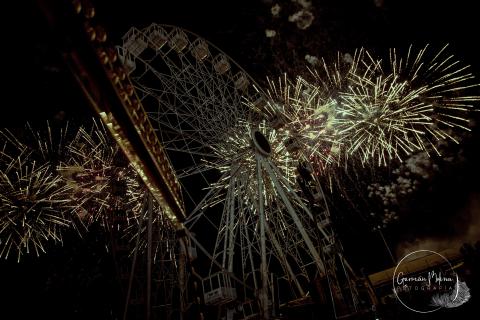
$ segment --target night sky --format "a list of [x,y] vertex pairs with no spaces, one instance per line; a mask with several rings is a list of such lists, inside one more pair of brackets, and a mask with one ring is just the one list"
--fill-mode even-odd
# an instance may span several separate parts
[[[305,72],[304,54],[331,57],[338,51],[349,52],[363,46],[386,58],[390,47],[406,48],[411,43],[421,46],[430,43],[438,47],[448,43],[452,52],[465,63],[472,66],[472,71],[480,80],[480,64],[478,52],[478,19],[475,1],[351,0],[312,1],[316,18],[308,30],[300,31],[284,17],[275,20],[271,16],[269,8],[278,1],[229,0],[217,1],[125,1],[97,0],[98,20],[104,24],[112,41],[119,42],[123,34],[132,26],[145,27],[153,22],[175,25],[188,29],[212,42],[233,58],[260,83],[264,83],[266,76],[278,76],[282,72],[301,74]],[[75,233],[67,236],[63,247],[52,249],[38,259],[32,256],[17,264],[13,261],[0,262],[0,291],[6,298],[0,300],[6,313],[0,315],[0,319],[25,319],[32,315],[44,315],[52,319],[113,319],[109,310],[118,303],[116,282],[110,271],[113,263],[104,249],[102,236],[90,234],[81,240]],[[22,127],[26,121],[42,124],[47,120],[60,124],[68,121],[80,125],[93,115],[63,66],[57,47],[62,45],[55,42],[34,4],[29,1],[27,6],[8,8],[9,21],[3,46],[8,58],[3,60],[4,70],[1,127]],[[480,171],[479,166],[480,128],[474,125],[472,133],[466,135],[461,146],[448,149],[449,159],[436,159],[439,168],[402,207],[403,219],[385,230],[384,234],[395,255],[401,255],[404,250],[425,246],[435,250],[451,246],[456,247],[464,242],[473,242],[480,238]],[[370,231],[364,219],[355,213],[359,206],[346,202],[337,204],[337,209],[345,212],[344,245],[355,266],[371,273],[393,266],[378,234]],[[272,40],[265,37],[265,29],[276,29],[280,35]],[[287,9],[290,1],[282,1]],[[478,124],[478,112],[474,117]]]

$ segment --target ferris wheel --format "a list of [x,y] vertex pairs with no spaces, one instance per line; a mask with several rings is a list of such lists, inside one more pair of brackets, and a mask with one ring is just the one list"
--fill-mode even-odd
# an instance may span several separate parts
[[189,201],[186,225],[188,234],[206,258],[206,262],[199,261],[194,273],[201,285],[202,301],[208,307],[216,307],[226,314],[240,313],[244,320],[259,313],[265,318],[275,314],[278,307],[293,303],[301,304],[311,302],[315,291],[322,303],[332,306],[335,317],[354,312],[358,306],[358,297],[353,281],[353,271],[343,257],[341,245],[336,239],[324,194],[308,162],[292,148],[292,139],[285,138],[269,115],[258,112],[269,98],[245,71],[223,52],[207,41],[192,33],[173,26],[152,24],[144,29],[131,28],[123,38],[123,44],[118,47],[119,56],[126,67],[145,108],[170,156]]

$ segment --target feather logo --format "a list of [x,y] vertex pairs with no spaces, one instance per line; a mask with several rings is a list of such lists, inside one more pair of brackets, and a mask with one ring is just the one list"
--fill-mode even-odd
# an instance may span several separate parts
[[453,290],[450,292],[442,294],[436,294],[432,297],[431,302],[431,306],[437,307],[454,308],[458,307],[469,301],[470,297],[471,297],[470,290],[464,281],[458,281],[456,290]]

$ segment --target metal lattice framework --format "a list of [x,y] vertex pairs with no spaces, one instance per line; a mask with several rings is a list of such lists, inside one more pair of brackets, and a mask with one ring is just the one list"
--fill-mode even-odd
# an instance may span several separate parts
[[142,101],[148,108],[147,113],[159,126],[162,141],[167,150],[203,154],[206,146],[214,145],[230,135],[231,128],[236,126],[238,119],[248,119],[250,110],[242,105],[242,96],[251,98],[257,94],[252,88],[253,80],[225,54],[206,41],[191,33],[181,29],[169,26],[153,24],[143,30],[131,28],[123,38],[123,44],[118,50],[130,74],[131,79],[137,84],[136,88]]
[[124,244],[123,249],[132,259],[125,259],[125,263],[122,267],[125,279],[129,279],[127,288],[124,318],[136,318],[145,311],[145,299],[150,299],[151,310],[147,311],[155,318],[178,319],[186,309],[187,284],[187,275],[186,271],[188,258],[188,251],[178,237],[174,227],[161,208],[139,181],[137,179],[128,181],[129,189],[136,194],[130,197],[142,201],[135,201],[135,223],[130,223],[124,232],[122,241]]

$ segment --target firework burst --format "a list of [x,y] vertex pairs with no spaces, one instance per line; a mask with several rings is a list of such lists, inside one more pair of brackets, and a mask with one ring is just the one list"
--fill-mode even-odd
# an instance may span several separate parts
[[469,123],[468,114],[474,108],[473,103],[480,101],[480,96],[469,94],[470,90],[480,85],[474,81],[475,77],[469,70],[470,66],[463,64],[447,51],[448,44],[437,52],[432,50],[427,46],[415,53],[414,49],[410,46],[405,58],[400,58],[395,49],[390,50],[390,66],[393,82],[406,83],[410,90],[409,94],[415,97],[415,102],[422,105],[426,108],[430,107],[431,122],[424,126],[425,131],[432,139],[425,139],[435,151],[439,153],[433,142],[440,140],[451,140],[458,143],[457,139],[450,133],[449,129],[471,130],[467,127]]
[[67,154],[64,161],[58,166],[58,170],[67,183],[73,190],[73,197],[78,204],[76,212],[80,222],[87,226],[94,222],[98,221],[105,226],[109,223],[113,210],[123,208],[122,199],[126,193],[126,177],[134,172],[119,152],[118,146],[114,143],[101,123],[95,121],[90,131],[82,127],[78,131],[74,139],[66,146]]
[[[247,204],[252,205],[258,201],[257,168],[257,164],[254,141],[254,136],[259,134],[267,140],[269,152],[268,156],[275,165],[280,170],[287,181],[294,182],[296,166],[297,162],[292,158],[291,154],[286,148],[288,136],[267,125],[266,121],[261,121],[257,125],[245,122],[241,122],[231,133],[229,137],[225,142],[212,146],[213,153],[216,160],[207,163],[207,166],[218,169],[223,177],[217,182],[212,184],[212,188],[217,188],[225,190],[233,183],[237,185],[235,191]],[[265,198],[266,203],[272,203],[277,196],[276,192],[269,183],[266,183]],[[212,199],[211,206],[218,200]]]
[[318,69],[310,70],[309,79],[298,76],[293,82],[285,75],[276,81],[268,79],[267,102],[260,108],[256,108],[254,103],[246,103],[250,108],[263,115],[271,126],[282,136],[287,148],[297,161],[313,163],[317,171],[327,175],[334,174],[331,169],[345,164],[348,153],[344,151],[346,142],[340,138],[336,119],[340,116],[339,112],[343,112],[340,105],[345,93],[358,79],[369,77],[376,72],[379,67],[379,62],[374,60],[365,49],[355,51],[354,56],[338,54],[336,61],[332,64],[327,64],[323,58]]
[[54,139],[52,133],[52,128],[47,123],[47,135],[35,130],[28,124],[26,133],[22,138],[8,130],[0,130],[0,139],[3,145],[0,155],[0,242],[1,246],[0,257],[7,258],[12,251],[16,252],[18,262],[23,255],[34,252],[38,255],[45,250],[44,243],[48,241],[60,242],[62,238],[61,231],[66,227],[70,226],[70,215],[75,206],[71,198],[71,188],[65,184],[55,170],[54,162],[63,149],[62,143],[66,135],[67,128],[62,128],[58,137]]
[[[451,133],[452,129],[468,130],[468,112],[473,109],[473,102],[480,100],[478,96],[467,94],[467,91],[478,84],[472,84],[473,75],[452,56],[446,54],[446,46],[436,53],[430,53],[426,47],[417,53],[410,47],[405,58],[400,58],[395,49],[391,50],[390,63],[386,65],[380,60],[374,59],[370,53],[363,49],[357,50],[353,57],[339,54],[336,62],[329,65],[323,59],[319,68],[311,71],[310,79],[299,77],[293,82],[284,77],[277,82],[268,80],[270,88],[267,92],[268,99],[263,109],[259,110],[278,131],[294,140],[302,152],[301,158],[308,160],[324,171],[329,164],[346,165],[347,161],[360,161],[362,165],[373,163],[379,166],[385,166],[393,159],[402,160],[413,152],[434,150],[440,154],[435,146],[438,140],[451,140],[458,143],[458,139]],[[253,102],[249,104],[253,109]]]
[[6,166],[2,165],[0,176],[0,209],[1,213],[0,222],[1,247],[0,256],[7,258],[12,250],[16,251],[18,262],[23,254],[28,254],[33,250],[38,256],[41,252],[45,252],[44,242],[51,240],[57,242],[61,241],[61,230],[70,225],[69,214],[74,206],[70,198],[71,188],[63,183],[62,179],[52,171],[48,164],[39,165],[35,161],[31,162],[27,155],[23,155],[11,160]]
[[417,53],[410,47],[405,58],[400,58],[395,49],[391,50],[389,67],[378,63],[374,71],[369,76],[350,74],[353,85],[346,91],[341,94],[338,116],[333,123],[338,128],[339,138],[346,147],[346,151],[349,155],[358,154],[363,164],[373,161],[379,165],[386,165],[388,161],[394,158],[402,160],[407,156],[419,150],[427,151],[432,150],[441,155],[435,145],[440,140],[451,140],[458,143],[457,139],[451,133],[451,129],[468,130],[468,112],[473,109],[472,103],[479,100],[478,96],[469,95],[465,92],[478,85],[471,82],[473,75],[468,72],[468,66],[463,66],[450,55],[446,55],[446,46],[434,54],[429,51],[427,46]]
[[338,116],[334,119],[334,125],[337,130],[337,137],[345,147],[345,152],[349,155],[358,154],[362,163],[375,162],[379,165],[386,165],[388,161],[394,158],[401,159],[401,154],[409,154],[415,150],[421,150],[424,146],[421,136],[425,134],[423,127],[429,125],[431,121],[430,113],[431,107],[414,101],[416,94],[409,91],[405,83],[391,83],[390,77],[378,76],[373,83],[368,79],[359,80],[359,86],[350,88],[350,91],[342,94],[340,99]]

